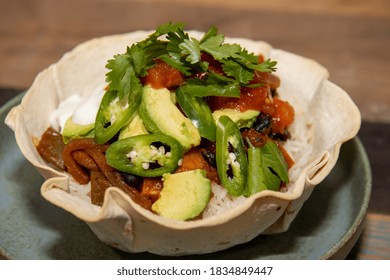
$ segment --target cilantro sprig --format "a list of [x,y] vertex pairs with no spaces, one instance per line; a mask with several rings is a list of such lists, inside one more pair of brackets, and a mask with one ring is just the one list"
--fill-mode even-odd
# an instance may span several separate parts
[[288,166],[278,146],[273,141],[269,141],[262,147],[254,147],[251,143],[249,139],[246,139],[249,147],[248,150],[248,159],[249,163],[248,170],[248,184],[247,188],[248,196],[267,189],[276,191],[279,189],[281,182],[289,183],[288,170]]
[[[258,57],[237,44],[226,43],[224,35],[218,33],[218,29],[213,25],[200,40],[191,37],[184,31],[185,23],[170,23],[159,26],[148,38],[127,48],[125,53],[116,55],[107,63],[106,68],[110,70],[106,75],[106,79],[110,91],[116,92],[119,99],[127,101],[131,98],[131,92],[140,89],[140,77],[147,76],[147,70],[154,65],[156,59],[161,59],[187,76],[202,72],[207,74],[203,80],[188,79],[183,87],[194,95],[203,96],[199,92],[206,88],[209,94],[239,97],[239,90],[241,86],[252,86],[248,83],[253,79],[255,71],[266,72],[275,71],[276,62],[268,59],[262,63],[258,63]],[[215,60],[219,61],[226,76],[221,75],[208,70],[208,63],[201,60],[201,53],[206,53],[212,56]]]

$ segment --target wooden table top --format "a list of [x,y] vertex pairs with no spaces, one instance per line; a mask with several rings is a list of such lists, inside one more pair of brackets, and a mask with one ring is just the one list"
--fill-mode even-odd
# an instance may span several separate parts
[[325,2],[304,0],[298,1],[277,0],[271,1],[243,0],[207,0],[189,1],[169,0],[165,1],[151,0],[117,0],[113,1],[103,0],[64,1],[48,0],[13,0],[15,1],[0,1],[0,105],[30,86],[37,73],[58,60],[63,54],[82,42],[95,37],[143,29],[148,30],[154,29],[157,25],[170,21],[186,21],[188,29],[204,31],[211,25],[215,25],[228,36],[268,41],[275,48],[283,49],[316,60],[329,70],[331,80],[347,91],[362,113],[363,123],[359,136],[365,146],[370,160],[373,173],[373,185],[372,196],[366,223],[363,233],[347,258],[352,259],[390,259],[390,177],[389,168],[390,150],[386,144],[390,141],[390,67],[390,0],[358,1],[333,0]]

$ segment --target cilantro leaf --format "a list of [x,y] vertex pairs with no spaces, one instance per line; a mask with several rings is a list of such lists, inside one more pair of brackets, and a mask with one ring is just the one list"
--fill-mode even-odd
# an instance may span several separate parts
[[269,73],[276,70],[276,67],[275,67],[277,63],[276,61],[271,61],[269,58],[263,62],[259,64],[248,66],[251,68],[258,71],[263,72],[269,72]]
[[162,60],[171,66],[178,70],[184,74],[188,76],[191,75],[191,66],[187,64],[190,64],[182,61],[181,56],[175,53],[171,53],[169,54],[165,54],[159,57]]
[[262,179],[259,183],[259,187],[260,186],[264,189],[272,190],[277,191],[279,188],[281,181],[281,180],[278,176],[273,173],[271,169],[266,167],[267,168],[260,168],[259,171],[261,174]]
[[237,44],[222,44],[224,40],[224,36],[222,35],[217,35],[217,36],[209,38],[208,40],[201,44],[201,49],[206,52],[212,55],[215,59],[220,61],[234,56],[241,51],[241,47]]
[[127,53],[116,55],[115,54],[114,59],[109,60],[105,68],[112,70],[106,74],[106,82],[109,82],[108,86],[111,91],[116,91],[120,99],[127,95],[130,91],[130,80],[134,69],[130,61],[130,56]]
[[210,84],[199,85],[193,84],[189,84],[182,86],[186,92],[186,93],[196,97],[214,96],[233,97],[239,97],[240,91],[239,87],[236,85],[220,86],[222,85]]
[[217,35],[218,34],[218,30],[217,27],[213,26],[212,25],[206,33],[205,31],[205,33],[200,41],[201,44],[208,40],[208,39],[213,37]]
[[[200,41],[190,37],[184,30],[185,23],[180,22],[176,23],[169,23],[158,26],[155,31],[146,39],[127,48],[126,53],[117,55],[107,63],[106,68],[110,70],[106,75],[106,80],[111,91],[117,92],[118,98],[123,99],[128,96],[131,92],[140,82],[139,78],[147,75],[147,70],[154,65],[156,59],[160,59],[167,63],[187,76],[202,73],[206,73],[206,79],[196,82],[189,80],[185,86],[192,87],[190,91],[196,96],[203,96],[210,95],[239,97],[240,86],[252,86],[248,83],[253,79],[254,71],[270,72],[275,70],[276,62],[269,59],[259,64],[257,56],[236,44],[228,44],[224,42],[225,38],[223,34],[219,34],[215,26],[210,27]],[[208,70],[208,62],[202,60],[202,52],[210,54],[215,60],[219,61],[226,76],[220,75]],[[159,39],[166,34],[166,40]]]
[[224,60],[223,63],[222,67],[226,75],[234,77],[238,82],[242,84],[246,84],[250,82],[253,79],[254,75],[253,71],[245,67],[244,67],[237,62],[233,60]]
[[184,29],[185,23],[183,22],[179,22],[175,23],[169,22],[169,23],[158,26],[155,33],[156,35],[161,36],[165,34],[171,33],[175,33]]
[[185,23],[181,22],[174,23],[170,22],[169,23],[163,24],[157,27],[155,32],[151,34],[147,40],[152,41],[158,40],[156,39],[159,37],[165,35],[169,33],[175,33],[179,31],[184,29]]
[[127,52],[129,55],[129,59],[131,59],[135,72],[140,75],[146,75],[146,71],[145,67],[147,58],[146,57],[144,50],[138,45],[133,45],[129,48],[127,48]]
[[262,72],[270,72],[275,71],[276,62],[269,59],[260,64],[258,62],[258,57],[254,54],[249,52],[237,44],[230,44],[224,43],[224,35],[218,33],[218,31],[215,27],[211,27],[206,33],[200,41],[200,50],[206,52],[213,56],[213,58],[221,62],[224,70],[228,72],[226,74],[236,78],[243,84],[247,84],[253,77],[253,71],[256,70]]
[[[108,86],[110,91],[115,92],[120,101],[124,105],[130,101],[131,101],[133,94],[130,93],[142,90],[142,85],[140,81],[139,76],[140,71],[147,71],[144,69],[138,69],[143,62],[143,58],[141,54],[136,51],[136,49],[128,49],[128,53],[126,53],[114,56],[114,59],[109,60],[105,67],[112,70],[106,74],[106,82],[109,82]],[[136,61],[131,60],[133,56]]]
[[240,61],[242,64],[247,66],[254,65],[258,64],[258,56],[253,53],[248,52],[246,49],[241,49],[241,51],[240,52],[233,55],[231,56],[238,61]]
[[144,72],[140,73],[140,76],[146,76],[147,72],[145,71],[155,64],[155,59],[157,59],[167,54],[167,43],[162,41],[156,41],[156,42],[146,45],[148,46],[142,47],[143,52],[145,56],[145,67]]
[[262,147],[262,153],[263,161],[264,165],[268,167],[270,169],[284,182],[288,182],[288,171],[287,164],[284,158],[280,149],[274,142],[268,140],[267,144]]
[[203,80],[195,78],[186,80],[186,84],[181,86],[187,94],[198,97],[212,96],[235,97],[239,98],[240,94],[240,87],[238,83],[223,83],[215,79],[209,79]]
[[273,141],[269,141],[262,147],[253,147],[249,140],[247,138],[249,147],[248,150],[248,173],[247,196],[265,190],[272,190],[276,191],[279,189],[281,182],[288,182],[288,167],[278,146]]
[[127,104],[125,100],[119,100],[126,104],[125,105],[129,104],[139,103],[139,96],[142,96],[143,86],[140,80],[137,76],[135,72],[132,72],[130,69],[130,88],[129,93],[127,97]]
[[212,52],[216,49],[220,47],[224,41],[224,36],[220,34],[219,34],[207,38],[206,40],[202,39],[200,46],[202,50],[206,51],[207,52]]
[[167,34],[167,40],[168,40],[167,44],[167,48],[168,52],[173,53],[180,53],[181,51],[180,44],[184,42],[184,40],[189,39],[189,38],[188,34],[184,33],[184,31],[182,30],[180,30],[176,32],[171,32]]
[[190,40],[188,39],[184,39],[182,43],[179,44],[179,48],[181,49],[181,54],[186,55],[186,61],[187,61],[193,64],[197,63],[200,61],[201,55],[200,51],[199,42],[198,41],[194,39]]

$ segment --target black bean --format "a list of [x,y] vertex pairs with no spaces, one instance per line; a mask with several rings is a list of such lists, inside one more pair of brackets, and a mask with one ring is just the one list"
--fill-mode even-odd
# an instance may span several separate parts
[[126,184],[127,184],[132,187],[138,188],[142,185],[143,181],[142,177],[138,176],[128,173],[122,172],[122,177]]
[[270,116],[267,114],[260,114],[257,118],[255,122],[253,123],[252,128],[256,130],[257,132],[261,133],[265,133],[267,129],[271,126],[272,121],[271,116]]
[[277,133],[273,132],[269,135],[272,139],[282,141],[286,141],[290,138],[290,134],[286,129],[285,131],[282,135],[282,133]]
[[215,153],[212,152],[208,150],[204,149],[202,149],[202,155],[203,157],[211,166],[216,167],[216,157]]

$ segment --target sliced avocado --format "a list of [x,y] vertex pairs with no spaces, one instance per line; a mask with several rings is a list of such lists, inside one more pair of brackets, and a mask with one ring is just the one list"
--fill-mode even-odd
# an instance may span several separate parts
[[73,139],[77,138],[81,138],[94,137],[94,130],[95,124],[93,123],[86,125],[82,125],[75,123],[72,119],[72,117],[69,117],[65,123],[62,133],[64,143],[67,143]]
[[134,136],[146,134],[150,134],[149,133],[145,127],[142,120],[138,114],[135,114],[133,118],[129,123],[129,124],[122,128],[119,135],[119,139],[122,139]]
[[191,148],[200,144],[201,137],[197,128],[192,124],[191,120],[185,117],[172,101],[172,96],[170,91],[164,88],[160,89],[154,89],[149,86],[144,86],[141,103],[138,111],[148,131],[152,133],[161,133],[172,137],[179,141],[185,151],[187,151]]
[[177,100],[176,93],[175,91],[171,91],[170,93],[171,95],[171,99],[172,103],[176,105],[177,104]]
[[211,185],[210,180],[206,178],[206,171],[198,169],[179,173],[167,174],[163,175],[163,188],[158,199],[152,206],[152,210],[161,216],[177,220],[187,220],[198,216],[205,208],[209,201],[211,193]]
[[213,116],[215,121],[217,122],[219,118],[223,115],[227,116],[237,124],[239,128],[250,127],[251,127],[256,119],[260,112],[256,110],[249,110],[242,112],[232,109],[220,109],[222,110],[217,110],[213,112]]

